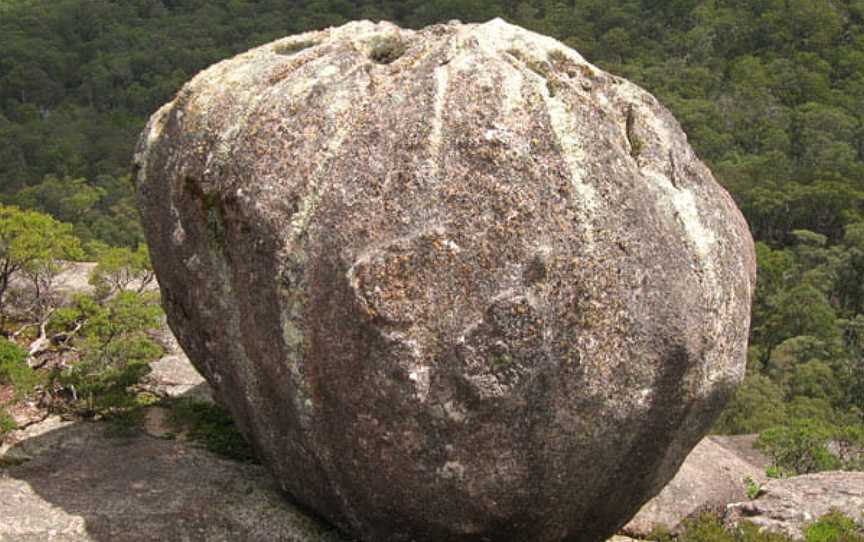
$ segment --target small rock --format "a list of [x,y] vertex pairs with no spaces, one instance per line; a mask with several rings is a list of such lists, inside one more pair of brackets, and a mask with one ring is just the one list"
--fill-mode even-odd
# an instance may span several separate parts
[[186,356],[182,354],[168,355],[151,364],[151,371],[144,379],[144,389],[160,396],[175,397],[193,397],[203,400],[212,400],[211,391],[205,380],[193,367]]

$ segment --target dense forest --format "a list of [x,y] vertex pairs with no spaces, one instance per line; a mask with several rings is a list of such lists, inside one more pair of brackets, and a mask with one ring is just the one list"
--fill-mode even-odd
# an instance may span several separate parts
[[747,380],[716,426],[718,432],[762,432],[766,444],[794,452],[782,462],[788,470],[806,471],[839,466],[837,458],[823,453],[828,439],[864,440],[864,0],[171,0],[0,0],[0,203],[45,213],[71,226],[71,233],[81,241],[81,258],[104,254],[108,246],[132,248],[143,241],[129,175],[131,149],[148,116],[196,72],[219,59],[282,36],[369,17],[415,28],[445,20],[482,21],[497,16],[561,40],[604,69],[628,77],[658,96],[681,121],[695,148],[740,205],[758,242],[759,284],[754,309]]

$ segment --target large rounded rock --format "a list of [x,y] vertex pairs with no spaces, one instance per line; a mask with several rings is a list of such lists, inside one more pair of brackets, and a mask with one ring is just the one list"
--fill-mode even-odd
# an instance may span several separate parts
[[751,237],[732,200],[695,156],[677,122],[650,94],[601,70],[556,41],[495,20],[482,25],[437,25],[417,32],[368,21],[282,39],[215,65],[197,76],[150,119],[136,156],[144,220],[170,324],[185,349],[293,499],[367,541],[515,541],[598,540],[618,528],[671,478],[742,376],[755,268]]

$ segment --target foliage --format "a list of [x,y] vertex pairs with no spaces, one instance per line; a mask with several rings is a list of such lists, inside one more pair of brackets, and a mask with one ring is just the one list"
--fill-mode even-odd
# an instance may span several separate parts
[[752,373],[747,375],[743,383],[738,389],[735,395],[722,413],[715,426],[715,430],[722,433],[755,433],[782,423],[786,420],[783,390],[766,376],[756,373]]
[[864,542],[864,535],[852,519],[838,512],[833,512],[822,517],[816,522],[807,527],[805,531],[805,542]]
[[103,299],[123,290],[130,288],[134,285],[136,290],[142,292],[155,278],[150,260],[149,251],[146,244],[140,244],[134,251],[126,247],[112,247],[99,243],[93,243],[89,248],[95,255],[97,259],[97,265],[90,277],[90,283],[95,289],[97,298]]
[[0,337],[0,384],[4,384],[11,385],[19,397],[23,396],[30,392],[39,381],[39,376],[27,365],[26,361],[27,353],[14,343],[4,338]]
[[828,449],[828,445],[832,437],[832,429],[824,423],[810,419],[798,419],[787,425],[774,427],[760,434],[757,445],[766,451],[771,457],[774,465],[790,474],[805,474],[838,468],[840,464],[838,460]]
[[784,424],[773,427],[760,434],[757,445],[767,452],[772,459],[772,478],[830,470],[861,470],[864,465],[864,427],[853,420],[829,420],[809,418],[793,418]]
[[249,462],[258,462],[254,451],[245,439],[238,431],[230,415],[222,408],[210,402],[186,398],[181,398],[167,404],[170,408],[169,421],[178,431],[187,432],[188,438],[203,445],[206,449],[218,455],[238,461]]
[[[648,539],[659,542],[792,542],[792,539],[780,534],[760,531],[758,527],[745,521],[737,529],[726,529],[720,517],[710,513],[704,513],[694,518],[684,521],[682,532],[677,537],[668,532],[655,531]],[[851,519],[837,512],[832,512],[811,523],[805,530],[805,542],[864,542],[860,527]]]
[[14,277],[23,275],[32,282],[38,293],[40,288],[44,289],[51,279],[59,270],[60,259],[75,259],[83,255],[79,240],[73,235],[71,226],[57,221],[52,217],[38,212],[22,210],[15,207],[0,205],[0,315],[4,315],[4,306],[5,296]]
[[754,499],[759,496],[762,492],[761,484],[760,484],[754,480],[750,476],[746,476],[744,480],[746,494],[748,499]]
[[103,413],[135,407],[137,397],[128,390],[140,381],[149,371],[149,363],[157,359],[164,351],[148,334],[159,327],[162,314],[155,295],[125,290],[105,302],[100,302],[88,295],[78,295],[73,305],[58,312],[53,325],[62,329],[68,329],[80,322],[84,322],[78,342],[80,361],[68,370],[55,372],[52,379],[63,388],[71,391],[73,395],[72,408],[86,414]]
[[17,425],[15,421],[12,417],[7,411],[0,406],[0,440],[7,433],[12,431],[16,429]]
[[745,522],[738,529],[728,530],[724,527],[722,519],[715,514],[706,512],[683,522],[681,532],[676,536],[668,532],[655,531],[648,539],[658,542],[791,542],[791,540],[778,534],[763,532],[751,524]]
[[760,276],[752,319],[751,352],[746,380],[718,421],[716,430],[732,433],[770,431],[763,438],[777,454],[778,468],[795,473],[837,467],[854,468],[853,463],[837,464],[825,447],[829,439],[836,443],[840,434],[864,430],[864,333],[860,284],[864,279],[862,222],[855,222],[845,226],[837,244],[831,244],[829,236],[809,230],[789,231],[791,241],[782,248],[773,248],[761,242],[757,247]]

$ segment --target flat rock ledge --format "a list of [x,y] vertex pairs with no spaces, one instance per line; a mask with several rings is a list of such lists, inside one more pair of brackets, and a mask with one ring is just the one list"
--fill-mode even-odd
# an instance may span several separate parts
[[208,541],[340,542],[344,540],[330,527],[301,512],[288,503],[273,484],[263,467],[223,460],[186,442],[161,439],[142,433],[130,438],[112,438],[106,434],[104,423],[63,422],[55,416],[27,429],[16,444],[2,456],[10,463],[30,459],[16,466],[0,468],[0,542],[105,542]]
[[727,511],[726,521],[728,525],[733,526],[745,521],[750,522],[765,530],[784,534],[795,539],[803,540],[807,524],[814,522],[820,517],[833,511],[838,511],[859,522],[864,522],[864,472],[825,472],[771,481],[762,487],[762,494],[755,500],[730,504]]

